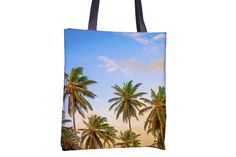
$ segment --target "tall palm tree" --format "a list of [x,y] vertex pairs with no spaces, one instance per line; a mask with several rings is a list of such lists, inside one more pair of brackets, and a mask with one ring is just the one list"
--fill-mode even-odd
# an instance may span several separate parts
[[120,134],[119,138],[118,138],[121,142],[116,143],[115,145],[122,147],[120,148],[129,147],[139,147],[141,145],[141,141],[137,138],[141,135],[140,134],[136,134],[136,133],[129,130],[128,130],[123,133],[122,131]]
[[109,126],[111,127],[107,127],[105,130],[105,134],[106,138],[104,140],[103,145],[105,148],[107,144],[108,148],[110,148],[112,144],[113,146],[115,143],[115,139],[117,139],[116,132],[117,134],[117,130],[113,127]]
[[108,100],[109,103],[114,103],[110,106],[109,110],[110,110],[115,107],[114,113],[115,111],[116,115],[116,119],[118,119],[120,115],[121,114],[122,114],[124,122],[129,124],[129,130],[132,131],[131,126],[131,118],[133,117],[137,119],[138,121],[137,110],[139,111],[141,107],[145,106],[145,104],[138,100],[140,99],[137,98],[144,96],[143,95],[147,93],[143,92],[136,92],[141,83],[139,83],[133,86],[131,81],[128,82],[123,84],[125,85],[121,88],[120,86],[116,85],[111,87],[114,89],[116,89],[115,90],[114,94],[117,96]]
[[154,136],[155,140],[154,143],[160,148],[165,149],[164,140],[165,136],[165,132],[166,114],[166,98],[165,87],[160,87],[159,85],[159,90],[156,94],[151,88],[151,100],[144,98],[140,98],[146,103],[150,105],[146,107],[141,110],[140,110],[139,114],[142,115],[146,112],[149,111],[151,111],[150,112],[145,123],[144,127],[148,134],[150,133]]
[[103,148],[102,140],[103,140],[107,139],[106,132],[106,130],[109,126],[108,122],[107,124],[107,119],[104,117],[99,116],[95,115],[91,115],[93,116],[88,117],[88,122],[85,122],[84,120],[85,128],[77,130],[82,131],[81,136],[81,142],[80,140],[81,145],[85,145],[83,146],[87,149],[92,149]]
[[62,127],[61,140],[61,145],[63,150],[76,150],[81,149],[78,144],[78,140],[77,135],[76,135],[74,130],[72,129],[74,128],[69,127],[71,128],[66,127]]
[[157,138],[156,136],[151,146],[152,147],[156,147],[161,149],[165,149],[165,147],[163,139],[161,136],[160,131],[159,132]]
[[86,99],[85,97],[94,98],[96,95],[87,89],[89,85],[91,85],[97,83],[96,81],[90,80],[85,76],[83,74],[83,68],[81,67],[77,67],[79,68],[72,68],[72,69],[69,75],[65,73],[65,78],[64,95],[64,101],[67,96],[68,104],[68,111],[69,115],[73,117],[73,127],[76,132],[76,127],[75,116],[76,110],[82,117],[86,117],[85,116],[83,111],[93,110],[92,106],[91,105]]

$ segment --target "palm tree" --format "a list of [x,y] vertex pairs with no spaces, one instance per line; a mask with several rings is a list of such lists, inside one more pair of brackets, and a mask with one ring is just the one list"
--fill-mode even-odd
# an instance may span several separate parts
[[120,148],[129,147],[139,147],[141,145],[141,141],[137,138],[141,135],[140,134],[136,134],[136,133],[129,130],[128,130],[123,133],[122,131],[120,134],[119,138],[118,138],[121,142],[116,143],[115,145],[122,147]]
[[103,148],[102,140],[103,140],[107,139],[106,130],[109,126],[108,122],[107,124],[107,119],[104,117],[99,116],[95,115],[91,115],[93,116],[88,117],[88,122],[84,122],[86,128],[80,129],[77,130],[82,131],[81,136],[81,145],[84,145],[86,149],[92,149]]
[[163,139],[161,136],[160,131],[159,132],[157,137],[155,137],[155,138],[152,145],[151,146],[151,147],[155,147],[163,149],[165,149],[165,147]]
[[154,143],[160,148],[165,149],[164,140],[165,136],[165,132],[166,114],[166,100],[165,87],[160,87],[159,85],[159,89],[158,93],[155,93],[154,90],[151,89],[151,100],[145,98],[141,98],[144,102],[150,105],[140,110],[139,114],[142,115],[146,112],[149,111],[151,111],[150,112],[145,123],[144,127],[148,134],[150,133],[154,136],[155,140]]
[[137,110],[139,111],[141,107],[145,106],[145,104],[138,100],[140,99],[137,98],[144,96],[143,95],[147,93],[143,92],[140,92],[136,93],[137,90],[141,83],[139,83],[133,86],[132,83],[132,81],[127,82],[129,83],[124,83],[124,84],[123,88],[117,85],[111,87],[116,90],[115,91],[114,94],[117,96],[108,100],[109,103],[114,103],[110,106],[109,110],[110,110],[115,107],[116,107],[114,111],[116,114],[116,118],[117,120],[122,112],[123,118],[123,120],[126,124],[128,121],[129,127],[130,132],[131,130],[131,118],[133,117],[137,119],[138,120],[137,114]]
[[110,148],[112,144],[113,146],[115,143],[115,139],[117,139],[116,132],[117,134],[117,130],[113,127],[109,126],[111,127],[107,127],[105,130],[105,134],[106,138],[104,140],[103,145],[105,148],[107,144],[108,148]]
[[74,128],[69,127],[71,128],[66,127],[62,127],[61,140],[61,145],[63,150],[76,150],[81,149],[78,144],[78,140],[77,135],[76,135],[74,130],[72,129]]
[[91,85],[97,83],[96,81],[90,80],[85,76],[83,74],[83,68],[81,67],[77,67],[79,68],[72,68],[72,69],[69,75],[65,73],[65,81],[64,92],[64,101],[67,96],[68,104],[68,111],[69,115],[73,117],[73,127],[76,132],[76,128],[75,115],[76,111],[83,117],[85,117],[83,110],[84,110],[87,112],[89,110],[93,110],[92,106],[91,105],[86,99],[85,97],[94,98],[96,95],[87,89],[89,85]]

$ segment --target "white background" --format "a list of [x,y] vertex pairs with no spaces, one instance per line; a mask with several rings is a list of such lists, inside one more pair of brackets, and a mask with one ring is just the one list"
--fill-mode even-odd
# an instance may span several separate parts
[[[88,20],[91,0],[0,0],[0,7],[0,119],[0,156],[32,156],[36,157],[49,156],[61,157],[62,156],[88,156],[133,156],[140,157],[149,156],[172,157],[176,156],[187,157],[212,156],[236,157],[236,37],[236,17],[235,0],[143,0],[144,17],[149,32],[167,31],[167,37],[167,124],[166,141],[167,151],[149,148],[98,150],[62,152],[60,145],[60,136],[63,82],[64,50],[63,29],[68,27],[86,29]],[[109,31],[135,31],[134,5],[132,0],[101,0],[98,29]]]

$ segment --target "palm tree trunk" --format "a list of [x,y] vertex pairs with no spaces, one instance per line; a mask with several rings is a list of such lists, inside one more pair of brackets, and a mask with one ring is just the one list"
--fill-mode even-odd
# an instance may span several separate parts
[[73,114],[73,127],[76,135],[77,137],[77,132],[76,134],[77,130],[76,129],[75,116],[75,110],[74,97],[72,95],[72,101],[73,107],[72,108],[73,112],[72,110]]
[[[75,113],[73,113],[73,126],[75,133],[76,133],[76,128],[75,117]],[[76,134],[76,135],[77,135],[78,134]]]
[[157,142],[160,142],[161,145],[160,146],[161,149],[165,149],[164,138],[164,133],[163,132],[164,130],[162,129],[164,129],[161,125],[160,130],[160,135],[159,133],[160,138],[158,139],[161,140]]
[[129,124],[129,130],[132,131],[131,126],[131,119],[130,117],[128,122]]

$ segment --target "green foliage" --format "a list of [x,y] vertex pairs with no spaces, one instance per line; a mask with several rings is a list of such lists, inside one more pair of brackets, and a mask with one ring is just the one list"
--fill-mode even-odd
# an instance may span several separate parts
[[[131,126],[131,119],[134,118],[139,121],[138,116],[148,112],[148,115],[143,128],[147,131],[147,134],[152,134],[154,137],[154,141],[151,146],[165,149],[164,141],[165,137],[166,113],[166,98],[165,87],[159,87],[157,93],[151,89],[151,99],[142,98],[147,93],[143,92],[137,92],[138,88],[143,84],[140,83],[133,85],[131,81],[124,83],[122,87],[116,85],[112,86],[115,96],[107,101],[111,104],[109,110],[113,109],[117,119],[121,116],[124,123],[129,123],[129,130],[120,133],[119,137],[117,137],[117,130],[108,124],[106,118],[96,115],[89,116],[86,122],[83,120],[85,127],[77,130],[82,132],[81,133],[80,141],[78,140],[75,119],[75,113],[77,112],[84,118],[86,117],[85,113],[93,109],[87,98],[94,98],[97,96],[87,88],[91,85],[97,83],[97,81],[89,80],[88,77],[83,75],[83,70],[82,66],[77,68],[72,68],[70,74],[65,73],[64,102],[67,98],[68,104],[68,113],[73,119],[73,128],[62,127],[61,145],[63,150],[74,150],[83,148],[88,149],[94,149],[114,146],[127,147],[139,147],[142,142],[138,139],[140,135],[132,131]],[[65,118],[65,113],[63,110],[62,123],[63,125],[71,120]],[[118,144],[115,140],[119,140]],[[81,147],[78,146],[80,142]]]
[[78,144],[78,140],[75,132],[72,128],[62,127],[61,145],[63,150],[76,150],[81,149]]
[[[88,122],[83,121],[86,127],[87,128],[79,129],[77,130],[82,131],[81,138],[81,145],[82,145],[87,149],[91,149],[104,148],[104,145],[102,144],[109,144],[114,142],[115,135],[116,130],[107,123],[107,119],[104,117],[99,116],[95,115],[93,115],[88,118]],[[113,136],[110,136],[111,135]],[[102,142],[103,141],[105,142]]]
[[143,92],[136,92],[141,83],[139,83],[133,86],[132,83],[132,81],[130,81],[126,83],[125,82],[122,88],[120,86],[116,85],[115,85],[111,87],[115,90],[114,95],[116,95],[116,97],[109,99],[108,102],[112,104],[109,109],[110,110],[114,109],[115,107],[114,111],[116,115],[116,118],[117,120],[122,113],[123,120],[126,124],[128,121],[130,132],[131,130],[131,124],[130,119],[133,117],[137,119],[138,121],[137,111],[139,111],[141,107],[145,106],[145,104],[138,100],[140,99],[137,98],[141,97],[147,93]]
[[157,139],[153,144],[162,149],[165,149],[164,141],[165,135],[166,116],[166,105],[165,107],[166,100],[165,87],[159,87],[159,90],[157,94],[153,91],[155,90],[151,90],[151,100],[144,98],[140,98],[146,103],[150,105],[146,107],[141,110],[140,110],[139,114],[142,115],[146,112],[149,111],[150,111],[146,121],[145,122],[144,127],[148,134],[150,133]]
[[108,146],[108,148],[109,148],[114,145],[115,145],[115,139],[117,139],[116,132],[117,134],[117,130],[113,127],[110,126],[105,129],[105,134],[106,138],[104,140],[103,145],[104,147]]
[[119,137],[117,138],[121,141],[115,144],[116,146],[120,146],[121,148],[128,147],[139,147],[141,145],[141,141],[137,138],[141,135],[140,134],[136,134],[136,133],[129,130],[128,130],[124,132],[121,132]]
[[83,74],[83,68],[81,67],[77,67],[79,68],[72,68],[72,69],[69,75],[65,73],[65,80],[66,82],[64,88],[64,101],[67,96],[68,104],[68,112],[70,116],[73,116],[73,122],[74,130],[76,130],[75,121],[75,113],[77,110],[79,114],[84,118],[85,118],[85,116],[84,111],[93,110],[92,105],[87,101],[85,97],[94,98],[96,95],[92,92],[88,90],[88,86],[89,86],[98,82],[91,80],[89,80],[86,75],[85,77]]
[[152,145],[150,146],[153,147],[160,148],[161,149],[165,149],[164,140],[160,133],[160,132],[159,130],[158,135],[155,140],[154,140]]

